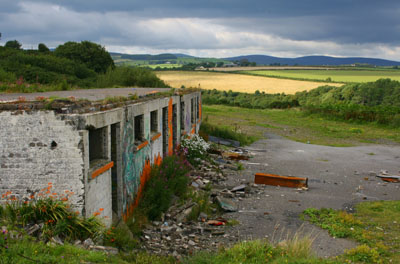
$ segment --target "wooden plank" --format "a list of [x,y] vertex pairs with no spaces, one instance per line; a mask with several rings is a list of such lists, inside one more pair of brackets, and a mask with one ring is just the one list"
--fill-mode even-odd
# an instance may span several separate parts
[[255,183],[258,184],[263,184],[268,185],[279,186],[295,188],[308,187],[308,178],[292,177],[276,175],[274,174],[256,173],[255,176]]

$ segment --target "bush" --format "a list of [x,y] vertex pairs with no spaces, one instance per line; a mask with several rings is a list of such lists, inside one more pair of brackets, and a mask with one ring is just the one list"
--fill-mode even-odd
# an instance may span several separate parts
[[98,76],[96,83],[96,87],[102,88],[118,86],[125,87],[155,87],[159,88],[168,87],[165,83],[156,76],[154,72],[148,69],[143,68],[139,67],[132,68],[124,67],[118,67],[114,69],[109,68],[106,73]]
[[190,138],[184,138],[181,140],[181,144],[180,149],[182,153],[192,165],[197,166],[200,162],[200,161],[206,158],[207,151],[209,148],[209,143],[205,142],[203,138],[196,134],[195,134]]

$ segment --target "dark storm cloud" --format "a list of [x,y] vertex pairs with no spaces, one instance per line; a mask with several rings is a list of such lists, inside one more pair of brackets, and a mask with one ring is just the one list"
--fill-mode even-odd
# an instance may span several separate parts
[[400,1],[396,0],[373,1],[369,0],[284,0],[277,1],[243,0],[215,0],[211,1],[165,0],[132,1],[124,0],[43,0],[39,1],[27,0],[0,0],[0,30],[3,34],[3,41],[7,39],[18,39],[25,43],[33,44],[44,42],[54,45],[70,40],[89,40],[99,42],[108,47],[127,50],[131,47],[153,50],[189,50],[193,53],[202,52],[206,54],[216,50],[222,54],[239,52],[240,53],[257,52],[266,54],[291,56],[311,54],[350,55],[361,55],[390,57],[394,56],[400,59],[399,49],[400,37]]

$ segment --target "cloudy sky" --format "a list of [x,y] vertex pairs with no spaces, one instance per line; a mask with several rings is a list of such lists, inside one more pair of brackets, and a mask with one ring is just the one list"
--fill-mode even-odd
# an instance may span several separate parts
[[0,30],[2,34],[1,45],[10,40],[16,39],[22,43],[24,48],[36,48],[38,43],[44,43],[51,48],[67,41],[89,40],[105,46],[108,51],[131,53],[146,53],[155,54],[169,52],[203,56],[224,57],[249,54],[261,54],[284,57],[295,57],[308,55],[355,56],[383,58],[400,61],[400,0],[213,0],[84,0],[0,0]]

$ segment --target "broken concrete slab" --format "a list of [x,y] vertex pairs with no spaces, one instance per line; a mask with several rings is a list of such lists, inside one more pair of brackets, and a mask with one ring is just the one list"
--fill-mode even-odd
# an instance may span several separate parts
[[244,191],[246,187],[246,185],[242,184],[240,185],[235,187],[230,190],[233,192],[240,191]]
[[277,186],[296,188],[308,187],[308,178],[293,177],[283,176],[272,174],[260,173],[256,173],[255,176],[255,180],[254,180],[256,184],[261,184]]

